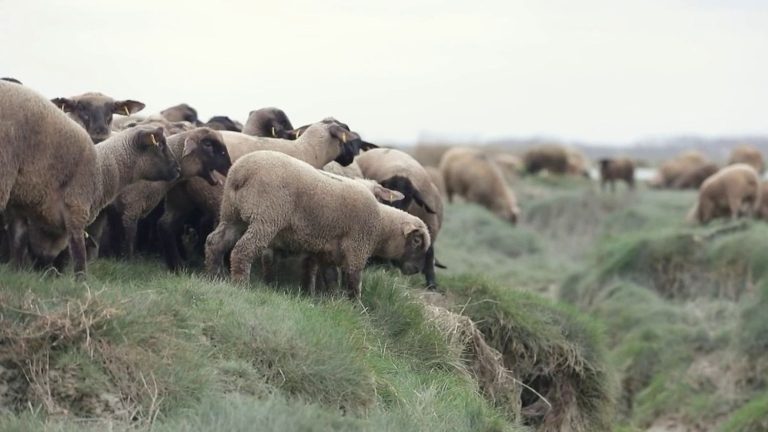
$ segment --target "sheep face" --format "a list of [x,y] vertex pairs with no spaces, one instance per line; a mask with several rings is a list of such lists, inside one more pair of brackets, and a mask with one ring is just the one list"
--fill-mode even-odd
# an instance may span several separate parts
[[241,132],[242,128],[237,125],[233,120],[226,116],[214,116],[204,125],[207,127],[214,130],[225,130],[237,132]]
[[60,108],[87,131],[94,143],[98,143],[109,137],[111,131],[110,126],[114,114],[123,115],[129,115],[140,111],[145,107],[143,103],[131,100],[116,101],[110,97],[99,93],[87,93],[82,95],[69,98],[56,98],[51,101]]
[[190,133],[184,143],[184,148],[181,160],[181,168],[183,177],[188,178],[196,176],[200,176],[213,186],[220,182],[213,176],[213,172],[216,171],[226,176],[231,165],[231,160],[220,133],[208,128],[200,128]]
[[424,266],[426,253],[430,242],[428,233],[425,227],[414,226],[406,229],[405,236],[405,241],[403,254],[399,261],[399,265],[402,273],[407,275],[416,274],[422,272]]
[[143,128],[136,133],[133,144],[135,150],[138,154],[138,159],[133,168],[134,172],[133,178],[136,180],[161,181],[173,181],[179,177],[181,170],[179,165],[166,143],[162,128]]
[[176,106],[171,107],[161,111],[161,115],[171,122],[178,122],[185,121],[197,126],[199,123],[197,111],[189,105],[183,103]]
[[339,147],[339,153],[335,161],[343,166],[349,166],[353,161],[355,156],[359,154],[361,150],[367,150],[378,147],[376,145],[363,141],[357,133],[351,131],[342,124],[338,122],[326,123],[323,120],[323,123],[328,125],[328,131],[332,139],[336,140]]

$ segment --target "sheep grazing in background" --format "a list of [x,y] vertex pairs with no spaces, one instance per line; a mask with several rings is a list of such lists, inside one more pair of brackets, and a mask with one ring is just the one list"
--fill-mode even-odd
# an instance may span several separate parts
[[440,164],[440,169],[446,185],[448,199],[451,203],[454,195],[459,195],[469,201],[483,206],[501,218],[513,224],[517,223],[520,213],[515,196],[504,180],[503,174],[490,157],[478,150],[467,148],[453,148],[444,154]]
[[712,174],[712,165],[701,152],[694,150],[689,150],[680,153],[679,155],[661,164],[655,177],[649,183],[650,187],[661,188],[674,188],[679,189],[694,188],[698,188],[707,177]]
[[251,111],[242,131],[246,135],[287,139],[293,139],[297,137],[295,133],[292,133],[293,127],[288,117],[283,110],[273,107],[267,107]]
[[163,117],[170,122],[181,122],[183,121],[188,122],[195,126],[199,126],[200,124],[197,111],[189,105],[184,103],[170,107],[160,112]]
[[[241,157],[252,152],[266,150],[278,151],[306,162],[318,169],[334,160],[344,166],[350,165],[361,149],[375,148],[376,146],[361,140],[360,136],[336,121],[327,119],[312,125],[297,140],[289,140],[249,136],[241,133],[221,131],[228,152],[233,163]],[[165,249],[164,255],[169,268],[176,270],[181,267],[181,258],[177,243],[184,222],[192,212],[200,212],[202,218],[214,224],[218,217],[223,190],[222,186],[212,186],[200,179],[193,178],[176,186],[169,191],[165,203],[165,212],[158,225],[158,229]]]
[[546,171],[553,174],[566,174],[569,166],[569,160],[568,153],[564,147],[557,145],[542,145],[530,149],[525,152],[523,158],[525,169],[525,173],[530,174],[536,174],[542,171]]
[[356,160],[365,178],[373,179],[386,188],[403,193],[404,199],[396,201],[392,205],[417,217],[425,223],[429,230],[430,237],[432,242],[428,248],[423,267],[427,287],[434,288],[437,284],[435,274],[435,254],[434,245],[441,227],[443,218],[443,204],[440,192],[431,180],[430,176],[424,168],[411,156],[404,152],[394,149],[380,149],[368,150],[360,154]]
[[740,163],[745,163],[753,167],[760,174],[764,173],[765,169],[763,156],[759,149],[750,145],[742,145],[732,149],[728,162],[728,165]]
[[698,201],[688,214],[688,220],[705,224],[715,218],[729,217],[733,220],[743,216],[752,216],[758,213],[761,206],[761,183],[759,175],[753,166],[743,163],[726,166],[703,182],[699,191]]
[[601,188],[605,189],[606,185],[610,185],[611,191],[615,191],[615,183],[618,181],[624,181],[627,185],[629,189],[634,189],[635,183],[635,178],[634,174],[635,170],[635,165],[632,160],[625,158],[610,159],[606,158],[599,161],[600,166]]
[[114,115],[128,116],[141,111],[145,106],[142,102],[131,100],[116,101],[111,97],[95,92],[91,92],[68,98],[63,97],[53,98],[52,102],[86,130],[94,143],[98,143],[108,138],[111,134],[111,125]]
[[[179,167],[171,156],[161,130],[137,129],[114,137],[95,147],[88,133],[48,100],[26,87],[0,81],[0,111],[4,117],[0,127],[0,164],[4,168],[0,173],[0,210],[11,226],[28,225],[28,241],[31,252],[45,261],[52,262],[67,245],[74,262],[74,273],[82,278],[86,272],[85,228],[125,185],[140,178],[151,179],[171,179],[178,176]],[[26,244],[21,236],[12,235],[11,251],[19,259]]]
[[404,273],[413,274],[421,270],[430,240],[427,228],[421,220],[402,211],[379,203],[367,187],[358,181],[322,172],[306,163],[281,153],[270,151],[261,151],[244,156],[233,165],[227,178],[221,210],[221,220],[215,231],[206,239],[206,268],[211,275],[221,274],[225,255],[231,250],[231,276],[233,281],[248,282],[252,262],[268,248],[273,247],[295,252],[305,252],[314,256],[309,269],[305,267],[305,279],[310,286],[317,269],[317,264],[337,265],[342,268],[348,293],[351,298],[359,298],[361,291],[361,274],[369,257],[375,256],[399,262]]
[[574,176],[582,176],[580,177],[590,178],[589,169],[589,162],[586,156],[580,151],[574,148],[566,148],[567,158],[566,174]]

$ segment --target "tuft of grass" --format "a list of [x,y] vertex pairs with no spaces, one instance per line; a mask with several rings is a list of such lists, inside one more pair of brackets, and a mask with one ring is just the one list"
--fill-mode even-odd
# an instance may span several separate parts
[[759,432],[768,430],[768,393],[764,393],[763,395],[756,397],[733,413],[719,430],[723,432]]

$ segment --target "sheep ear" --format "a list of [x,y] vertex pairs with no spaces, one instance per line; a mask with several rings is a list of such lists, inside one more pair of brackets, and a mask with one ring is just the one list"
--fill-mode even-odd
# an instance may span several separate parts
[[404,199],[404,195],[398,191],[389,189],[383,186],[379,185],[374,185],[373,192],[376,198],[381,202],[386,202],[390,203],[398,201]]
[[165,142],[165,138],[163,132],[163,128],[159,128],[152,130],[145,130],[139,131],[138,135],[138,141],[143,145],[147,147],[158,147]]
[[182,154],[182,159],[184,158],[193,152],[198,148],[197,142],[190,138],[186,138],[184,144],[184,146]]
[[372,143],[364,141],[363,140],[361,146],[360,144],[360,149],[364,151],[370,150],[373,149],[378,148],[380,147]]
[[56,106],[66,113],[74,111],[76,106],[76,102],[72,100],[67,98],[59,97],[60,98],[55,98],[50,101],[56,105]]
[[145,104],[137,101],[131,100],[125,100],[123,101],[115,101],[113,107],[113,113],[121,115],[128,115],[136,113],[145,108]]

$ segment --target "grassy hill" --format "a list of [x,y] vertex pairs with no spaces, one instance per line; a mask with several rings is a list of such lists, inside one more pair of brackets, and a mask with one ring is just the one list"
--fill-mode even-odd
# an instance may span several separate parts
[[475,206],[458,203],[447,206],[445,226],[438,239],[437,256],[449,268],[439,273],[440,293],[423,292],[421,278],[401,276],[391,269],[371,268],[365,273],[362,303],[347,302],[340,293],[316,298],[299,292],[290,271],[276,287],[255,282],[249,287],[211,281],[198,274],[170,275],[152,258],[130,263],[102,260],[93,264],[87,284],[79,284],[67,277],[12,271],[0,265],[0,430],[138,430],[181,431],[214,430],[391,430],[510,431],[691,430],[760,431],[768,428],[768,315],[768,225],[754,221],[743,224],[714,223],[706,227],[687,227],[682,219],[696,195],[689,192],[641,191],[603,195],[585,180],[532,179],[514,183],[525,216],[515,228]]

